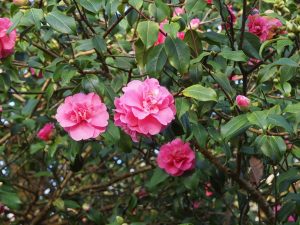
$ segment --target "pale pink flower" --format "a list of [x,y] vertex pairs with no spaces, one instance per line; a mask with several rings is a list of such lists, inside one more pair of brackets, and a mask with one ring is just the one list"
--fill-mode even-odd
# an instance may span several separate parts
[[190,25],[191,29],[195,30],[196,29],[199,27],[200,23],[201,22],[199,18],[195,18],[190,21]]
[[177,16],[184,14],[185,12],[184,8],[176,7],[174,10],[173,15],[174,16],[172,17]]
[[105,131],[108,124],[109,115],[107,109],[105,105],[101,100],[99,96],[95,93],[83,94],[85,93],[77,93],[76,95],[70,96],[65,99],[64,103],[59,106],[57,110],[56,119],[64,129],[64,130],[68,132],[72,139],[76,140],[76,141],[89,139],[91,138],[95,138]]
[[54,124],[52,123],[48,123],[44,125],[43,128],[40,129],[37,134],[37,137],[42,140],[46,141],[50,140],[53,134],[54,128]]
[[12,54],[13,54],[16,40],[16,30],[11,31],[9,34],[7,33],[9,29],[12,25],[12,22],[7,18],[0,18],[0,59],[5,58]]
[[18,6],[23,6],[28,4],[28,0],[13,0],[13,4],[17,5]]
[[114,117],[115,125],[121,127],[126,133],[130,135],[133,141],[138,142],[138,135],[148,136],[157,134],[169,124],[175,117],[176,111],[174,103],[174,99],[170,92],[164,87],[160,86],[158,80],[153,78],[148,78],[144,81],[134,80],[127,84],[127,86],[122,89],[124,93],[120,98],[116,98],[114,103],[116,108]]
[[236,103],[240,109],[248,109],[248,108],[250,105],[250,99],[249,99],[246,97],[242,95],[238,95],[236,98]]
[[0,107],[0,114],[3,110],[3,108],[1,104]]
[[178,176],[182,175],[185,171],[194,169],[196,160],[195,159],[195,153],[191,148],[189,144],[190,143],[185,143],[180,139],[178,138],[168,143],[161,146],[157,159],[158,166],[172,176]]

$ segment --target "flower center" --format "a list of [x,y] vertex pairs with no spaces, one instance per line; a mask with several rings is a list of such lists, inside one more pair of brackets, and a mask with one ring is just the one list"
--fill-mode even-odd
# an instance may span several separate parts
[[74,107],[72,115],[69,116],[71,116],[71,120],[78,123],[82,121],[88,121],[91,117],[91,113],[92,115],[93,110],[90,106],[89,108],[86,104],[78,104]]
[[153,89],[155,90],[150,90],[144,100],[143,103],[144,110],[147,112],[153,113],[157,113],[159,110],[157,106],[157,105],[159,98],[159,90],[157,89]]

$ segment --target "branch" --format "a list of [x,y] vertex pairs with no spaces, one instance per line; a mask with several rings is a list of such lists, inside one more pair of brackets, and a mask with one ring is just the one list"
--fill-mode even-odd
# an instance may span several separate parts
[[230,177],[236,182],[238,183],[240,187],[247,191],[249,194],[251,199],[256,202],[263,211],[267,216],[267,218],[272,225],[275,221],[275,217],[272,209],[265,199],[258,190],[257,190],[248,182],[237,174],[232,171],[221,164],[212,154],[212,153],[206,150],[201,148],[196,144],[197,149],[203,154],[205,158],[206,158],[213,164],[221,171]]

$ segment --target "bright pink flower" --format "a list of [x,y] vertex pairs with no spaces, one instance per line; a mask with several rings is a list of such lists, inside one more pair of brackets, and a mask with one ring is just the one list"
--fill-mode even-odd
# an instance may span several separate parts
[[236,103],[240,109],[247,109],[250,105],[250,99],[249,99],[246,97],[242,95],[238,95],[236,98]]
[[207,4],[212,4],[212,0],[206,0]]
[[124,94],[120,98],[116,98],[114,103],[116,108],[114,117],[115,125],[120,126],[126,133],[130,135],[133,141],[138,142],[138,134],[146,136],[156,135],[170,123],[175,118],[176,111],[174,103],[174,98],[166,88],[161,86],[157,80],[153,78],[148,78],[144,81],[133,80],[129,83],[123,89]]
[[64,103],[59,106],[57,110],[56,119],[64,129],[64,130],[68,132],[72,139],[76,140],[76,141],[89,139],[91,138],[95,138],[105,131],[108,124],[109,115],[106,106],[102,102],[99,96],[95,93],[83,94],[85,93],[78,93],[65,99]]
[[178,32],[177,35],[178,38],[182,40],[184,39],[185,35],[185,33],[183,32]]
[[54,128],[54,124],[52,123],[48,123],[44,125],[42,129],[41,128],[37,134],[37,137],[42,140],[46,141],[50,140],[51,136],[52,138]]
[[157,159],[158,166],[163,169],[169,174],[173,176],[178,176],[182,175],[185,171],[190,170],[192,170],[195,166],[195,153],[190,147],[189,143],[185,143],[180,139],[178,138],[168,143],[161,146]]
[[185,12],[184,8],[177,7],[174,9],[173,16],[173,17],[176,16],[178,16],[185,13]]
[[190,25],[191,29],[195,30],[196,29],[199,27],[200,23],[201,22],[199,18],[195,18],[190,21]]
[[228,79],[232,81],[235,81],[243,79],[242,78],[242,77],[238,75],[233,74],[228,77]]
[[12,54],[13,54],[16,40],[16,30],[11,31],[9,34],[7,33],[9,29],[12,25],[12,22],[7,18],[0,18],[0,59],[5,58]]

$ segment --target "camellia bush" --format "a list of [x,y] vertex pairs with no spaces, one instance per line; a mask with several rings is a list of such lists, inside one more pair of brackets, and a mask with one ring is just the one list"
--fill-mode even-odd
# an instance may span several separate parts
[[300,0],[206,0],[15,0],[0,2],[0,220],[0,224],[36,225],[83,224],[138,225],[155,224],[210,225],[299,224],[300,206],[300,126],[300,68]]

